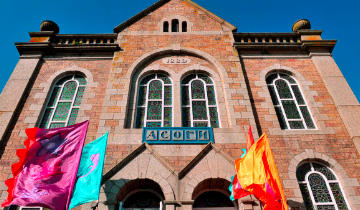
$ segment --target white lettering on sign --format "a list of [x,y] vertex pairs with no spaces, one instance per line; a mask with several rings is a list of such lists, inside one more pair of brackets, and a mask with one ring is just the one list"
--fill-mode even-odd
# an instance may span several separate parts
[[164,64],[188,64],[192,61],[188,58],[182,57],[167,57],[169,58],[163,58],[162,61]]

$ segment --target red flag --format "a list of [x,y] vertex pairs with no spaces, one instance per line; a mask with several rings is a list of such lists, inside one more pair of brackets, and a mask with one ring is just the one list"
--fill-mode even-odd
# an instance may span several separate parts
[[[229,189],[231,189],[231,199],[234,200],[250,195],[251,193],[243,189],[241,185],[238,181],[237,175],[235,173],[235,176],[234,176],[231,184]],[[248,152],[253,144],[254,144],[254,139],[252,133],[251,126],[249,126],[249,128],[247,138],[247,151],[245,152]]]
[[249,128],[247,138],[247,152],[249,151],[251,147],[254,143],[254,138],[252,133],[251,126],[249,126]]
[[244,190],[248,191],[256,197],[265,205],[263,209],[277,209],[288,210],[288,207],[281,182],[269,143],[266,134],[263,134],[260,138],[249,150],[244,158],[236,160],[235,165],[237,173],[238,180]]
[[17,150],[16,153],[19,158],[19,162],[12,165],[13,178],[8,179],[5,183],[8,187],[8,198],[2,203],[2,207],[13,205],[24,206],[39,206],[49,208],[53,210],[61,210],[68,209],[70,202],[71,195],[75,181],[88,125],[88,121],[71,126],[62,128],[48,129],[34,128],[26,129],[26,133],[28,137],[24,142],[25,148]]

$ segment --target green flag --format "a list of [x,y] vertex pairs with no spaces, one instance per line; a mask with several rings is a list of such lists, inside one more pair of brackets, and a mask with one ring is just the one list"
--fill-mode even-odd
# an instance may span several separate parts
[[107,142],[108,134],[107,132],[105,135],[90,143],[84,146],[82,153],[79,167],[77,175],[77,181],[75,185],[71,201],[69,208],[70,209],[88,202],[94,201],[99,199],[99,193],[103,170],[104,161]]

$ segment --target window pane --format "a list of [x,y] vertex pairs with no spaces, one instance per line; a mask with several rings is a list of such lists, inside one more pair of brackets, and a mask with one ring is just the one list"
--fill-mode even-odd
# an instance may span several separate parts
[[199,74],[198,77],[202,79],[202,81],[203,79],[205,83],[208,84],[213,84],[212,80],[206,75],[204,74]]
[[317,205],[317,210],[335,210],[335,209],[334,205]]
[[276,95],[275,90],[273,85],[269,85],[268,87],[269,89],[270,95],[272,99],[272,101],[274,105],[278,105],[279,104],[278,99]]
[[339,209],[343,209],[346,210],[348,209],[343,195],[341,191],[340,187],[338,183],[331,183],[329,184],[334,197],[336,202]]
[[58,128],[66,126],[65,125],[65,123],[51,123],[50,128],[49,126],[50,130],[52,128]]
[[308,110],[306,106],[300,106],[300,109],[304,118],[306,124],[308,128],[315,128],[315,126],[312,119],[311,120],[310,112],[309,114]]
[[208,123],[206,122],[194,122],[194,127],[208,127]]
[[163,84],[171,84],[171,82],[170,78],[165,75],[161,74],[159,74],[158,77],[160,79],[165,83]]
[[216,105],[215,93],[214,88],[213,86],[207,86],[207,90],[208,104],[211,105]]
[[73,108],[75,109],[72,109],[68,123],[68,126],[71,125],[75,124],[79,109],[77,108]]
[[163,32],[169,32],[169,24],[166,20],[163,24]]
[[86,85],[87,83],[86,79],[84,77],[77,75],[75,76],[75,80],[77,80],[78,81],[80,85]]
[[313,166],[315,170],[321,173],[329,180],[336,180],[336,177],[335,176],[326,166],[315,163],[313,163]]
[[144,85],[148,83],[151,79],[155,78],[155,74],[150,74],[152,75],[149,75],[143,78],[141,81],[140,85]]
[[191,89],[192,99],[205,99],[205,96],[204,85],[200,80],[196,80],[191,83]]
[[187,32],[187,23],[188,22],[184,21],[182,23],[182,32]]
[[49,108],[47,109],[46,110],[44,114],[41,122],[39,127],[42,128],[46,128],[50,120],[52,113],[54,109]]
[[189,107],[185,107],[183,108],[182,109],[182,126],[185,127],[189,127],[191,126],[190,119],[190,109]]
[[307,184],[299,184],[302,196],[304,200],[305,206],[307,210],[314,210],[314,209],[311,199],[307,186]]
[[147,122],[146,127],[161,127],[161,122]]
[[181,90],[182,96],[181,94],[182,100],[182,105],[188,105],[189,103],[189,99],[188,86],[182,86]]
[[149,101],[148,104],[147,115],[147,119],[150,120],[161,120],[162,118],[162,102],[160,101]]
[[291,76],[284,74],[280,74],[280,77],[285,79],[291,84],[296,84],[296,82]]
[[53,90],[53,91],[48,103],[48,107],[52,107],[52,106],[56,105],[57,99],[61,88],[57,87],[56,86]]
[[137,128],[141,128],[143,127],[145,112],[145,108],[138,108],[137,111],[136,125],[134,126]]
[[152,81],[149,85],[149,94],[148,98],[151,99],[162,99],[162,84],[159,80],[156,80]]
[[328,202],[332,202],[332,200],[330,194],[328,190],[324,179],[318,174],[312,173],[314,174],[309,175],[308,180],[309,178],[309,182],[314,198],[315,202],[319,203]]
[[196,74],[192,74],[187,76],[182,80],[182,84],[188,84],[190,81],[191,80],[195,78],[196,76]]
[[305,105],[305,102],[300,91],[299,87],[296,85],[292,85],[291,87],[294,93],[296,99],[299,105]]
[[193,119],[196,120],[207,120],[207,113],[206,102],[204,101],[193,101],[192,103],[193,115]]
[[74,106],[80,106],[82,98],[84,94],[85,87],[83,86],[82,86],[78,88],[78,91],[75,99]]
[[311,167],[309,163],[307,163],[302,165],[297,169],[296,174],[298,182],[299,181],[305,181],[305,177],[306,173],[310,171],[311,169]]
[[286,114],[286,117],[289,119],[299,119],[301,118],[296,105],[294,101],[292,100],[283,100],[282,103],[284,110]]
[[289,125],[291,129],[303,129],[305,128],[303,122],[301,121],[289,121]]
[[217,109],[215,107],[211,107],[209,108],[210,114],[211,127],[217,128],[219,127],[218,124],[218,116]]
[[283,129],[287,129],[287,125],[282,111],[280,107],[275,107],[275,109],[279,122],[281,128]]
[[274,80],[275,79],[278,77],[278,74],[271,74],[273,75],[269,75],[266,79],[267,84],[271,84]]
[[71,102],[59,102],[55,112],[54,116],[52,120],[57,121],[63,121],[67,120],[67,117],[69,113],[71,105]]
[[279,97],[282,99],[291,99],[292,97],[291,92],[287,83],[283,80],[277,80],[275,83],[276,86],[278,91]]
[[61,85],[65,83],[67,81],[72,79],[73,75],[69,75],[71,76],[67,76],[59,80],[56,84],[57,85]]
[[164,127],[171,127],[172,125],[172,108],[170,107],[165,107],[164,110]]
[[70,81],[65,84],[61,95],[60,100],[72,100],[75,93],[77,87],[77,83],[74,81]]
[[164,89],[164,104],[167,105],[171,105],[172,103],[172,87],[170,86],[165,86]]
[[139,89],[138,104],[140,106],[141,106],[145,105],[146,99],[146,91],[147,87],[145,86],[140,86]]

